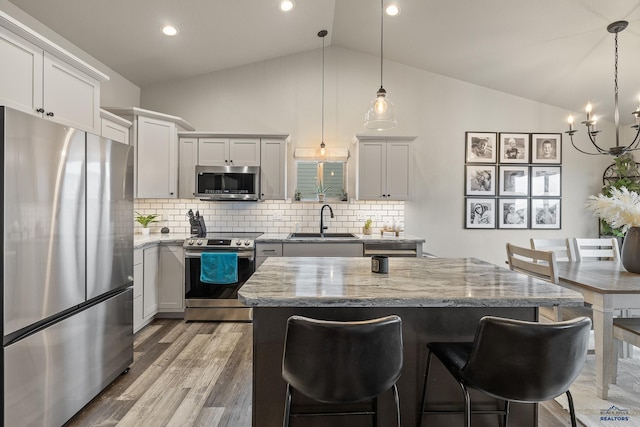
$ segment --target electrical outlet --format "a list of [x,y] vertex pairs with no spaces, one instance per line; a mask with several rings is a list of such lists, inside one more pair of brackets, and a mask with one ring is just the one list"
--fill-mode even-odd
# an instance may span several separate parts
[[283,218],[281,214],[275,214],[272,216],[272,220],[274,221],[278,221],[279,222],[283,220]]
[[381,213],[377,212],[375,213],[374,213],[373,217],[376,221],[380,221],[382,220],[382,216]]
[[361,211],[357,213],[357,220],[362,221],[364,221],[368,219],[368,215],[364,212],[361,212]]

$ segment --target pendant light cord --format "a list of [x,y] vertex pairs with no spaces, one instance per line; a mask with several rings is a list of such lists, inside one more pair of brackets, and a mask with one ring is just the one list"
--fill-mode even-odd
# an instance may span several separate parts
[[324,83],[325,63],[325,40],[323,35],[322,38],[323,42],[322,53],[322,97],[321,95],[322,102],[321,123],[322,127],[321,132],[321,143],[324,144],[324,87],[325,81]]
[[384,0],[381,0],[381,36],[380,40],[381,62],[380,67],[381,83],[380,88],[383,88],[383,46],[384,20],[384,8],[383,4]]

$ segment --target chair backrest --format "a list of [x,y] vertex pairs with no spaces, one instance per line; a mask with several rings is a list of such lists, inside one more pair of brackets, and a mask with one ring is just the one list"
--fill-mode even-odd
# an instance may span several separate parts
[[469,359],[462,371],[462,375],[471,385],[496,398],[520,402],[537,402],[552,399],[566,392],[582,370],[586,360],[591,326],[591,319],[582,317],[563,322],[545,323],[531,322],[487,316],[480,320]]
[[511,270],[516,271],[557,284],[559,282],[554,251],[544,251],[516,246],[507,242],[506,248],[507,252],[508,263]]
[[557,262],[574,260],[575,258],[573,247],[569,239],[539,239],[531,238],[530,241],[531,248],[534,249],[554,252],[555,256]]
[[616,238],[574,238],[574,241],[576,253],[576,260],[582,261],[595,260],[619,260],[620,258],[619,246]]
[[399,378],[403,363],[402,324],[400,317],[394,315],[371,320],[346,322],[318,320],[300,316],[292,316],[288,319],[282,367],[282,376],[294,389],[315,400],[326,403],[355,402],[370,399],[391,388]]

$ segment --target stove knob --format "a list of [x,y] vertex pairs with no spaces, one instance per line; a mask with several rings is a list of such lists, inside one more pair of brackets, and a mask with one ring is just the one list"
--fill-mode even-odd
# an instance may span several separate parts
[[250,246],[251,242],[249,241],[245,241],[244,244],[246,246]]
[[201,240],[197,240],[196,243],[198,245],[202,245],[204,242]]
[[188,245],[193,245],[194,244],[194,240],[192,239],[188,241]]
[[236,240],[236,245],[239,246],[240,246],[242,242],[238,240],[237,242]]

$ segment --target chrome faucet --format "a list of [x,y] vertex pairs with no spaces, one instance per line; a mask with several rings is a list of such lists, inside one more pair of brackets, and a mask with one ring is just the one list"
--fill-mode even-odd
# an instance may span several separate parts
[[321,207],[320,216],[320,234],[323,238],[324,236],[324,232],[328,227],[324,225],[323,216],[323,212],[325,207],[329,208],[331,218],[334,218],[334,214],[332,208],[327,204],[326,204]]

